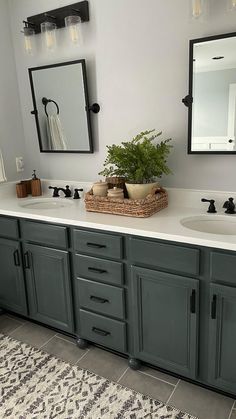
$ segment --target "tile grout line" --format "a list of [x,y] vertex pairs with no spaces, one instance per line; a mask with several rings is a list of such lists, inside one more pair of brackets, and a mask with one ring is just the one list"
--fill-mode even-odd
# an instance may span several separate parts
[[120,381],[124,376],[129,369],[129,367],[127,367],[124,372],[123,372],[119,378],[116,382],[119,383]]
[[11,333],[13,333],[25,325],[23,324],[21,324],[14,329],[8,333],[9,335],[10,336],[15,337],[11,335],[13,334]]
[[180,383],[180,379],[179,379],[173,390],[170,395],[166,402],[166,404],[169,404],[170,401],[179,383]]
[[229,414],[228,419],[231,419],[231,416],[233,412],[235,405],[236,401],[234,401],[231,409]]
[[154,376],[148,373],[141,371],[137,371],[140,373],[149,377],[153,378],[157,380],[173,386],[175,387],[176,386],[178,382],[178,380],[176,384],[174,384],[160,378]]
[[80,361],[89,353],[90,349],[87,349],[85,353],[78,359],[74,365],[78,365],[79,360]]
[[18,317],[16,316],[12,317],[14,316],[11,317],[9,314],[5,314],[3,315],[9,319],[13,320],[19,323],[24,324],[27,322],[25,321],[18,320]]
[[76,346],[76,343],[72,342],[67,339],[62,337],[57,334],[56,333],[55,337],[64,341],[68,343],[72,344]]
[[38,348],[39,350],[43,349],[43,347],[47,345],[56,335],[57,334],[53,335],[50,339],[47,340],[49,341],[47,341]]

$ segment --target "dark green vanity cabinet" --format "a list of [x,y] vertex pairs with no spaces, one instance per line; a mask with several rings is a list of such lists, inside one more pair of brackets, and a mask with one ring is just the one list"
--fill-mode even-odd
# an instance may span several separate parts
[[32,319],[39,321],[45,324],[70,333],[74,331],[70,265],[68,248],[68,228],[66,227],[25,220],[17,220],[13,218],[4,217],[0,217],[0,261],[1,265],[0,282],[0,308],[6,309],[27,316]]
[[23,315],[27,315],[27,309],[25,287],[24,279],[21,256],[20,246],[18,242],[16,241],[3,238],[0,238],[0,261],[1,265],[0,280],[0,307]]
[[134,337],[135,341],[134,352],[135,357],[151,363],[158,366],[190,378],[196,378],[197,362],[198,353],[197,349],[198,337],[198,280],[174,275],[142,268],[132,267],[132,282],[134,302]]
[[29,311],[31,318],[61,330],[73,333],[72,304],[72,298],[70,284],[70,274],[69,257],[68,252],[37,245],[25,243],[24,246],[25,271],[28,295]]
[[124,245],[124,238],[120,235],[73,229],[74,256],[75,274],[74,280],[75,292],[76,322],[77,326],[78,344],[82,348],[86,346],[86,340],[94,342],[123,353],[127,353],[127,346],[126,301],[125,296],[126,290],[124,286],[124,265],[123,261]]
[[22,262],[20,245],[18,241],[19,236],[18,221],[15,219],[8,217],[0,217],[0,262],[1,266],[0,273],[0,308],[2,308],[13,311],[20,314],[27,314],[26,296]]
[[210,292],[210,303],[209,310],[210,314],[209,333],[209,380],[212,385],[229,392],[236,393],[236,365],[235,361],[236,345],[236,252],[231,252],[212,250],[210,256],[210,276],[211,280],[209,294]]
[[0,308],[25,315],[42,323],[73,334],[76,338],[79,346],[85,348],[87,340],[129,356],[130,367],[137,368],[140,361],[146,362],[155,366],[212,387],[236,395],[236,252],[109,232],[21,219],[17,220],[11,217],[0,217]]
[[21,222],[21,233],[23,240],[23,253],[28,300],[29,314],[31,318],[61,330],[72,333],[74,332],[71,281],[70,265],[68,247],[68,227],[25,220]]
[[236,394],[236,364],[235,360],[236,348],[236,288],[215,284],[210,284],[211,307],[209,354],[209,379],[210,383],[224,390]]

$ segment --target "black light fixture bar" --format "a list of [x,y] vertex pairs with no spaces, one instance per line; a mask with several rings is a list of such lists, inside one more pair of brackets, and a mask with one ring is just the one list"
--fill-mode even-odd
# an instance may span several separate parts
[[40,24],[46,21],[50,21],[56,23],[57,28],[61,28],[65,27],[65,17],[73,15],[79,15],[83,23],[89,21],[89,10],[88,1],[87,0],[79,2],[73,4],[56,9],[47,11],[43,13],[29,17],[27,19],[28,24],[33,25],[35,29],[35,33],[41,33]]

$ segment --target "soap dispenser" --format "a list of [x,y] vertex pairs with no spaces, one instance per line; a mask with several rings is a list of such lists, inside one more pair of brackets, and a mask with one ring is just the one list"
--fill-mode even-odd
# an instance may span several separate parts
[[41,181],[36,175],[36,170],[33,170],[33,172],[31,182],[31,186],[32,196],[41,196],[42,194]]

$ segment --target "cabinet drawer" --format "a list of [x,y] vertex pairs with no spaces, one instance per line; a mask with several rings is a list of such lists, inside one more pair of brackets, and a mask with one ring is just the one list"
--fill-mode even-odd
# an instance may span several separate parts
[[88,339],[88,340],[114,349],[121,352],[126,352],[126,326],[124,322],[119,321],[107,318],[103,316],[91,313],[84,310],[80,310],[80,331],[81,337]]
[[10,238],[18,238],[19,234],[18,229],[18,223],[16,219],[13,219],[5,217],[0,217],[0,236]]
[[100,233],[79,230],[75,229],[74,232],[74,247],[77,252],[83,252],[95,255],[96,256],[101,256],[113,258],[118,259],[122,258],[123,254],[122,249],[122,237],[118,236]]
[[108,285],[82,279],[78,279],[77,282],[80,304],[83,308],[101,313],[110,316],[116,317],[122,319],[124,318],[124,291],[123,289]]
[[53,246],[64,249],[68,247],[67,228],[63,226],[56,226],[49,224],[44,224],[35,222],[27,221],[22,222],[22,237],[26,240],[36,243],[50,245],[48,246]]
[[210,260],[210,264],[211,280],[217,282],[224,282],[231,283],[235,285],[236,285],[236,252],[230,253],[223,253],[215,251],[211,252]]
[[93,279],[97,281],[105,282],[113,284],[117,284],[119,285],[123,283],[123,264],[120,262],[109,261],[102,259],[81,255],[75,255],[76,276],[84,278]]
[[130,248],[130,256],[132,263],[142,264],[175,272],[180,273],[185,273],[195,275],[199,275],[200,255],[200,251],[197,249],[192,249],[178,245],[164,244],[158,242],[152,241],[148,241],[134,238],[130,238],[129,242]]

